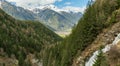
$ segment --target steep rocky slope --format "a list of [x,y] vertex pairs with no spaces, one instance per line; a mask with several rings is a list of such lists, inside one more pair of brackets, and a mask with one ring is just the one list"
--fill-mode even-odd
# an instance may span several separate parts
[[74,59],[74,63],[73,66],[77,66],[81,64],[83,64],[87,61],[94,51],[98,50],[100,46],[104,46],[108,44],[111,44],[115,38],[120,32],[120,18],[119,20],[120,16],[119,18],[120,14],[120,9],[118,10],[116,10],[116,17],[113,18],[117,18],[114,20],[118,22],[113,25],[103,30],[91,44],[90,46],[86,47],[86,49],[81,53],[80,57],[77,57],[75,61]]
[[[79,66],[80,61],[76,61],[77,59],[79,60],[78,56],[79,57],[81,55],[85,56],[85,60],[88,55],[88,58],[91,54],[93,52],[97,49],[96,48],[100,47],[100,45],[104,45],[107,43],[111,43],[109,42],[114,39],[115,36],[114,35],[119,32],[119,28],[117,28],[118,27],[120,27],[116,25],[116,26],[117,30],[116,31],[114,27],[113,27],[115,31],[111,32],[109,33],[112,34],[110,33],[114,34],[106,37],[107,38],[102,38],[104,37],[104,31],[110,30],[109,29],[109,28],[120,21],[119,18],[119,10],[118,10],[120,7],[120,0],[96,0],[94,4],[90,3],[87,5],[89,5],[86,11],[76,27],[73,29],[72,34],[69,35],[71,36],[66,37],[66,38],[62,43],[58,44],[54,47],[51,48],[46,51],[47,52],[49,53],[46,53],[47,58],[45,58],[45,61],[44,66],[73,66],[71,65],[75,66]],[[93,42],[96,40],[100,40],[101,43],[100,44],[96,42]],[[50,58],[53,61],[49,61]],[[108,38],[113,38],[109,40]],[[107,42],[105,43],[105,44],[101,42]],[[87,47],[91,47],[89,48],[87,50]],[[92,43],[95,43],[93,46]],[[83,64],[84,66],[84,63],[82,60]],[[99,38],[99,39],[97,38],[98,36]],[[105,34],[108,35],[110,34]],[[103,35],[103,37],[101,36]],[[104,41],[102,40],[104,39]],[[83,56],[82,58],[84,58]],[[103,31],[103,34],[102,33]]]

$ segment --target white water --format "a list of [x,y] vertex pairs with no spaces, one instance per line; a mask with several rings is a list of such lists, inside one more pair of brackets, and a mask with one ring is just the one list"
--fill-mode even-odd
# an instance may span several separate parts
[[[97,51],[99,50],[95,51],[88,61],[85,63],[85,66],[93,66],[94,63],[97,58],[98,53],[100,53]],[[104,53],[108,51],[109,51],[112,46],[117,44],[120,40],[120,34],[118,34],[118,35],[115,39],[112,44],[106,45],[104,49],[101,50],[104,52]]]

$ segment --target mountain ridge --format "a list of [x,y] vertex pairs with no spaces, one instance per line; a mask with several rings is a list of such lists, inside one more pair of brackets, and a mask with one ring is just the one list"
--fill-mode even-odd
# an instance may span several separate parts
[[[82,18],[82,14],[81,12],[75,13],[69,12],[71,13],[67,12],[64,12],[64,14],[62,10],[60,13],[48,8],[42,10],[38,9],[31,11],[33,10],[28,10],[21,7],[16,7],[18,6],[13,5],[6,1],[3,1],[1,5],[2,9],[7,13],[17,19],[24,20],[32,20],[39,21],[47,26],[51,27],[52,28],[56,31],[68,31],[66,30],[72,29],[73,26],[77,24],[77,23],[80,18],[81,16]],[[74,16],[75,18],[75,19],[73,18]],[[33,13],[36,12],[38,13]],[[76,15],[77,14],[79,15]]]

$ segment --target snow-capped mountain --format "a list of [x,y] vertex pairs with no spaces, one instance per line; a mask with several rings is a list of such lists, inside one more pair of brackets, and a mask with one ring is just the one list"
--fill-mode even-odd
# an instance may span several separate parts
[[57,12],[60,13],[64,11],[65,12],[69,12],[70,13],[71,12],[76,13],[81,12],[80,9],[75,8],[77,9],[74,8],[74,10],[72,7],[62,8],[61,9],[53,5],[43,5],[45,6],[41,6],[34,8],[25,8],[27,9],[36,13],[37,13],[41,10],[49,9]]
[[65,31],[72,28],[78,21],[82,15],[82,13],[80,12],[67,11],[59,9],[56,7],[52,5],[50,6],[44,6],[33,8],[35,9],[31,8],[27,9],[13,5],[10,3],[6,1],[2,1],[1,4],[1,8],[7,13],[17,19],[24,20],[35,20],[39,21],[44,24],[52,30],[57,31],[62,31],[60,30]]

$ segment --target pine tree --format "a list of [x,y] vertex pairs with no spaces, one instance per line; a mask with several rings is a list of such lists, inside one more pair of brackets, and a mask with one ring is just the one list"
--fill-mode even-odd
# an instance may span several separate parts
[[107,63],[107,62],[102,50],[102,47],[100,47],[99,54],[98,53],[97,58],[94,64],[92,65],[95,66],[109,66]]
[[101,66],[102,59],[103,57],[103,53],[101,48],[99,51],[99,55],[98,53],[97,58],[93,66]]

